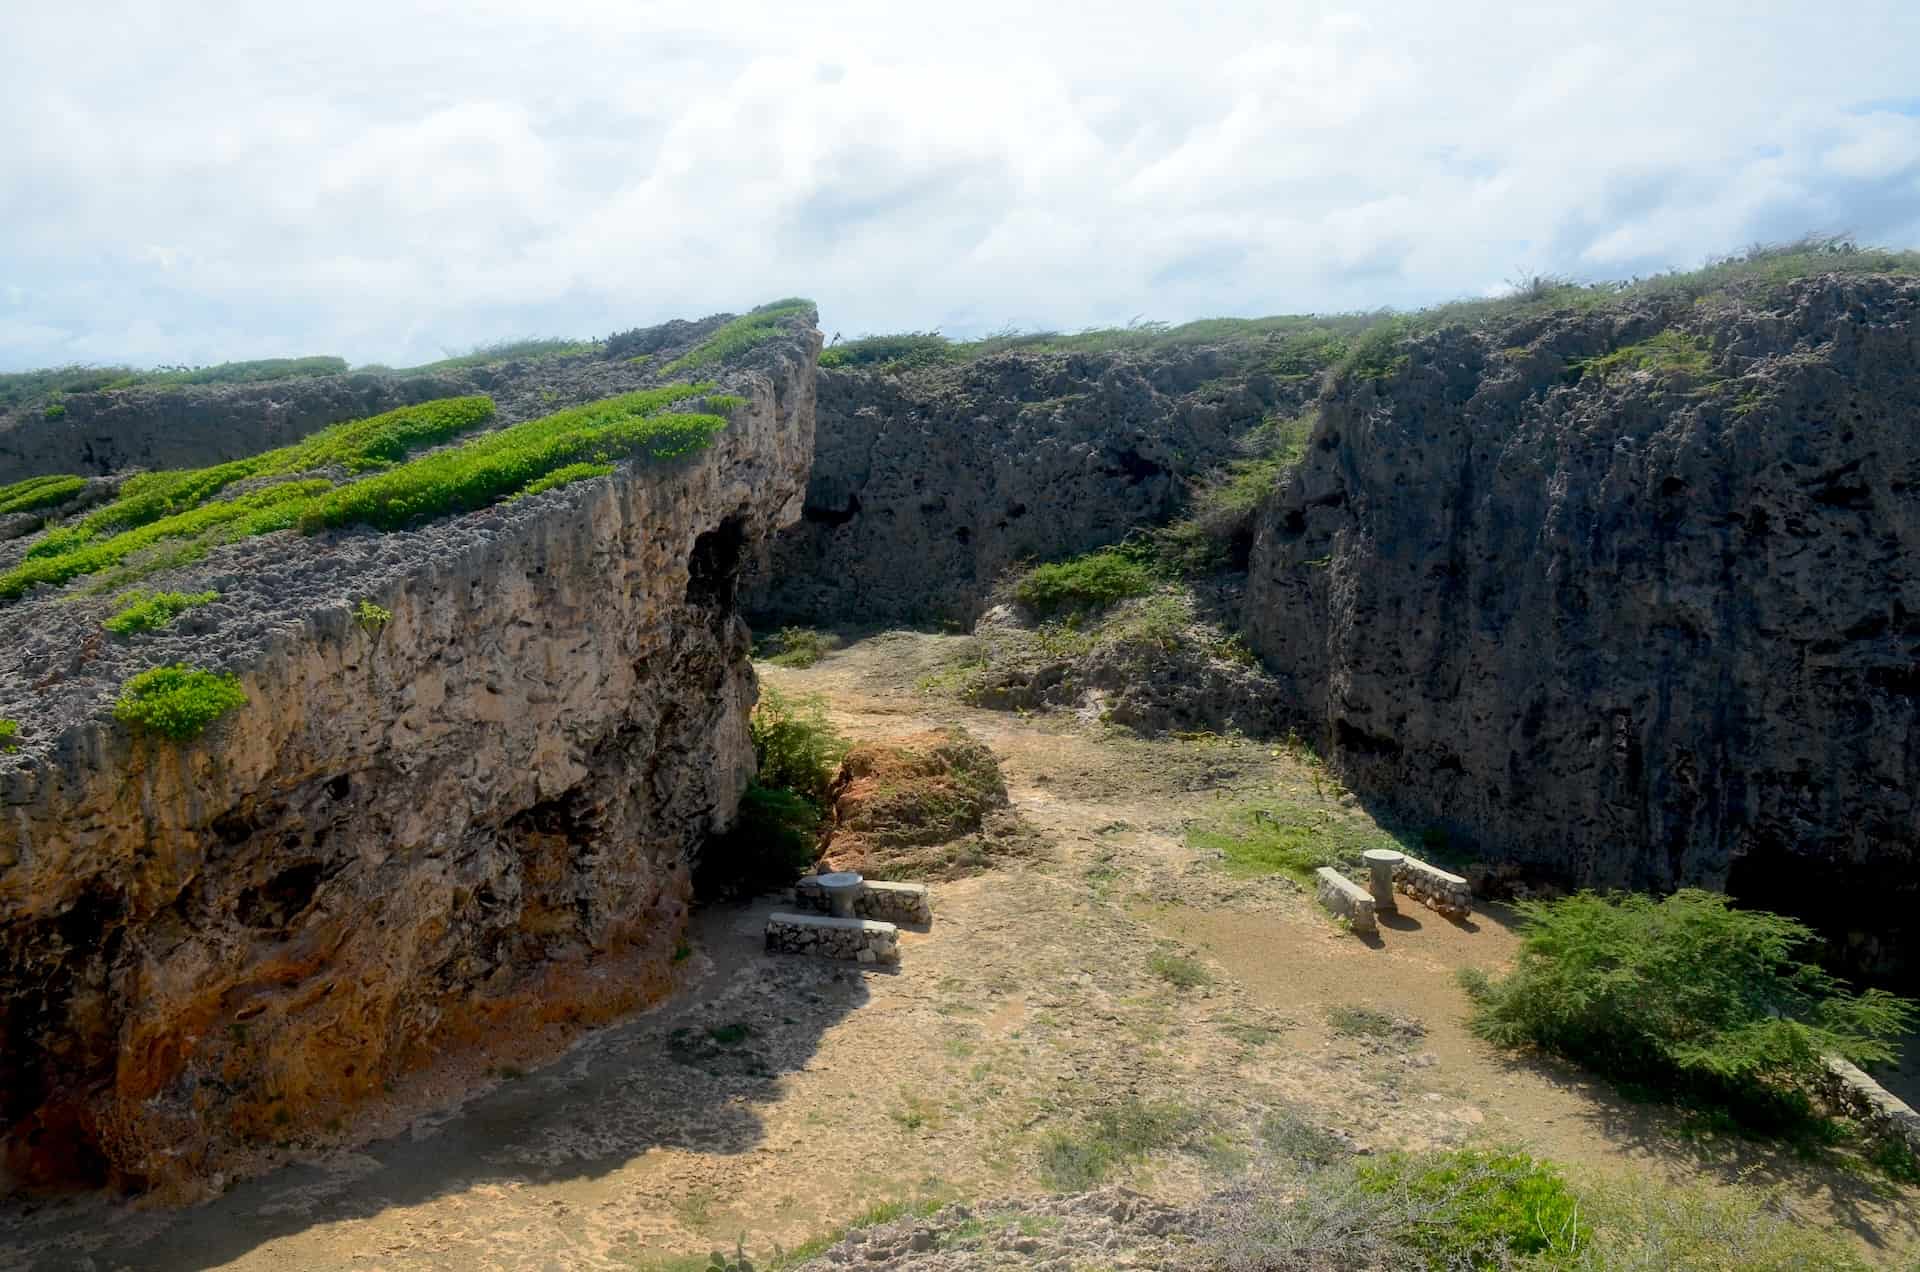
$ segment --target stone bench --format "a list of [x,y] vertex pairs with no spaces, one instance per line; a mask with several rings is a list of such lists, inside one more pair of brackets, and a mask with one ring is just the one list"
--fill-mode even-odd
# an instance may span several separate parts
[[767,952],[811,954],[869,964],[897,964],[900,960],[897,926],[891,923],[863,919],[777,912],[769,916],[765,937]]
[[1377,933],[1376,906],[1374,899],[1367,890],[1330,867],[1321,867],[1316,872],[1316,891],[1319,901],[1334,914],[1346,919],[1354,932],[1365,935]]
[[1394,884],[1399,891],[1443,915],[1456,920],[1465,920],[1471,913],[1471,887],[1466,879],[1410,856],[1403,856],[1403,860],[1393,868]]
[[[854,899],[854,914],[859,917],[899,924],[931,924],[930,892],[925,885],[866,880]],[[831,908],[827,890],[817,883],[813,875],[799,879],[794,888],[796,906],[826,914]]]
[[1920,1114],[1851,1063],[1837,1056],[1828,1056],[1825,1061],[1829,1076],[1824,1093],[1828,1101],[1867,1125],[1875,1134],[1905,1142],[1912,1154],[1920,1155]]

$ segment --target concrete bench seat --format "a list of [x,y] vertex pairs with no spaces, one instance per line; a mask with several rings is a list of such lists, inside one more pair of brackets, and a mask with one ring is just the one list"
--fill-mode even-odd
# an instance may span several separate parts
[[897,964],[900,960],[897,925],[891,923],[859,918],[842,918],[823,915],[777,912],[769,915],[765,937],[768,953],[804,953],[868,964]]
[[[854,914],[859,917],[900,924],[931,924],[930,894],[926,885],[865,880],[854,899]],[[827,890],[816,882],[816,876],[806,876],[794,885],[795,902],[799,906],[824,913],[831,908]]]
[[1346,919],[1355,933],[1369,935],[1377,933],[1376,902],[1367,890],[1330,867],[1322,867],[1315,872],[1317,896],[1321,903],[1334,914]]

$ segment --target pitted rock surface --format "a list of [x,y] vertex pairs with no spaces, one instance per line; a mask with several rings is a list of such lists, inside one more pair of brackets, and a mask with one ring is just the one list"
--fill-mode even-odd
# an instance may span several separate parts
[[[1825,926],[1855,968],[1883,973],[1912,962],[1920,811],[1920,279],[1828,276],[1697,305],[1640,303],[1535,319],[1492,332],[1444,331],[1411,344],[1407,366],[1383,379],[1349,379],[1330,388],[1309,456],[1259,514],[1246,607],[1251,640],[1353,787],[1497,856],[1529,863],[1575,883],[1655,888],[1697,883]],[[1705,374],[1628,371],[1582,375],[1578,364],[1672,329],[1707,351]]]
[[1234,441],[1272,414],[1296,414],[1314,389],[1308,380],[1280,380],[1263,370],[1261,346],[1252,343],[1154,354],[1010,354],[899,375],[850,370],[820,371],[818,444],[801,523],[779,535],[768,570],[752,573],[744,606],[755,623],[867,624],[940,619],[971,623],[1002,574],[1020,561],[1068,556],[1119,540],[1138,526],[1166,521],[1181,506],[1186,480],[1235,458]]

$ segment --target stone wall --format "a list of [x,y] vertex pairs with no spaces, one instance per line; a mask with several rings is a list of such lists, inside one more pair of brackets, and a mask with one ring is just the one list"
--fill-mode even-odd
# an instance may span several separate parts
[[1465,878],[1442,870],[1416,858],[1405,856],[1403,861],[1393,868],[1395,889],[1447,917],[1464,921],[1471,913],[1472,889]]
[[[1406,362],[1379,379],[1350,376],[1329,390],[1309,456],[1259,514],[1246,601],[1250,639],[1345,779],[1362,796],[1496,859],[1516,861],[1567,883],[1658,889],[1697,883],[1816,923],[1855,973],[1888,974],[1912,959],[1920,887],[1920,407],[1920,279],[1836,276],[1714,298],[1711,304],[1636,302],[1515,322],[1501,330],[1446,330],[1403,346]],[[1583,372],[1582,363],[1659,337],[1693,363]]]
[[[854,898],[855,916],[898,924],[925,925],[932,921],[929,889],[925,885],[867,880]],[[802,908],[823,913],[830,911],[830,900],[826,891],[809,875],[796,882],[794,889],[795,903]]]
[[[678,465],[631,469],[406,532],[270,536],[215,551],[184,584],[219,587],[221,600],[136,643],[98,640],[106,600],[67,603],[63,595],[0,607],[0,640],[12,657],[0,684],[0,714],[23,720],[21,750],[0,758],[0,1141],[14,1182],[115,1182],[180,1196],[257,1165],[260,1147],[345,1120],[390,1078],[507,1030],[604,1019],[664,993],[688,906],[690,855],[731,818],[754,765],[745,719],[756,691],[733,591],[740,561],[797,512],[811,450],[815,332],[804,328],[720,376],[748,400],[710,447]],[[238,673],[250,703],[187,744],[130,735],[106,710],[130,666],[185,661]],[[361,599],[391,612],[375,630],[352,619]]]
[[897,927],[891,923],[859,918],[839,918],[814,914],[775,913],[769,917],[765,937],[766,950],[770,953],[806,954],[870,964],[893,965],[900,961]]

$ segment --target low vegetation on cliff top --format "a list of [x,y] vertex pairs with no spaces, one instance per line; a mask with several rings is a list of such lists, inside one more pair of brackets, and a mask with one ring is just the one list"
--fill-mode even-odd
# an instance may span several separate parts
[[26,479],[0,488],[0,515],[39,510],[57,505],[71,498],[86,487],[86,479],[70,475],[50,475]]
[[[407,459],[408,455],[478,430],[493,419],[493,404],[485,397],[445,399],[327,428],[291,446],[208,468],[142,474],[128,480],[115,501],[44,535],[20,563],[0,576],[0,598],[17,598],[38,583],[56,584],[113,568],[148,549],[171,540],[175,549],[161,563],[178,564],[224,542],[295,527],[308,532],[358,523],[391,530],[452,512],[471,511],[523,492],[602,471],[594,466],[626,459],[668,459],[702,449],[727,422],[717,414],[666,412],[668,407],[709,391],[711,384],[683,384],[625,394],[513,425]],[[220,497],[246,482],[241,494]]]
[[164,367],[144,370],[123,366],[70,366],[0,375],[0,411],[68,394],[141,387],[259,383],[342,373],[349,369],[345,360],[331,355],[230,362],[204,367]]
[[729,359],[787,333],[790,319],[815,311],[814,302],[801,298],[788,298],[770,302],[724,324],[696,346],[666,366],[664,373],[670,375],[684,374]]
[[1601,896],[1590,893],[1518,906],[1524,924],[1521,954],[1511,973],[1496,981],[1470,974],[1465,979],[1474,1001],[1474,1028],[1491,1042],[1554,1051],[1628,1085],[1720,1111],[1755,1129],[1790,1132],[1809,1120],[1827,1079],[1824,1058],[1832,1053],[1862,1065],[1894,1063],[1898,1037],[1920,1022],[1920,1006],[1881,990],[1852,991],[1800,953],[1811,948],[1816,934],[1795,920],[1770,913],[1738,910],[1722,895],[1688,889],[1659,900],[1643,895]]
[[138,731],[153,733],[177,742],[198,736],[214,720],[247,704],[248,698],[237,677],[182,665],[156,667],[132,677],[126,684],[114,708],[115,718]]

